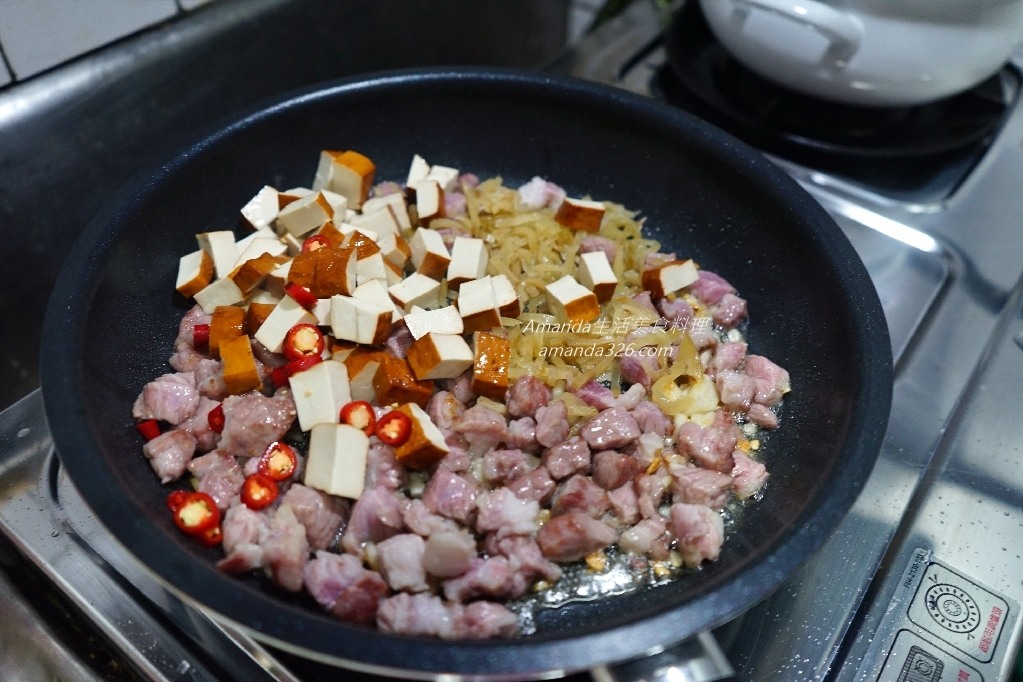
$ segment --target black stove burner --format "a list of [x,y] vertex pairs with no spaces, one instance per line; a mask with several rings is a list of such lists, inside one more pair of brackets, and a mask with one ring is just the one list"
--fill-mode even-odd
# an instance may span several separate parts
[[[652,85],[658,96],[732,133],[761,150],[812,167],[844,174],[857,181],[864,174],[869,182],[896,191],[910,190],[923,181],[923,175],[938,173],[946,185],[951,166],[968,171],[981,156],[1000,125],[1019,86],[1019,75],[1008,67],[970,91],[926,105],[889,108],[856,107],[809,97],[772,83],[741,65],[714,37],[697,3],[690,0],[680,9],[665,37],[668,65],[658,70]],[[944,193],[950,193],[962,178],[958,177]]]

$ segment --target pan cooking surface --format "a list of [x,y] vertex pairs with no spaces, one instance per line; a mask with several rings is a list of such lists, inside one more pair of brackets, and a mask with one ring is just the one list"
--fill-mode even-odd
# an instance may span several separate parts
[[[518,673],[586,667],[639,655],[653,646],[672,643],[740,612],[771,591],[822,542],[847,509],[873,464],[888,417],[892,360],[882,311],[861,263],[840,230],[816,203],[763,157],[718,130],[653,102],[592,84],[506,71],[457,71],[390,74],[299,93],[218,130],[127,189],[89,226],[61,274],[48,312],[43,353],[43,390],[47,414],[62,460],[85,498],[111,532],[173,589],[280,645],[322,659],[392,669]],[[563,186],[573,196],[592,194],[641,211],[664,250],[687,255],[732,281],[751,306],[750,349],[774,359],[792,374],[793,389],[784,408],[783,427],[769,445],[772,482],[763,500],[748,507],[717,562],[666,586],[545,612],[540,634],[518,640],[450,643],[388,636],[342,624],[300,599],[273,592],[256,579],[238,580],[213,568],[216,552],[199,549],[179,535],[163,512],[163,491],[141,455],[129,408],[144,383],[163,373],[184,304],[172,291],[177,256],[191,249],[196,232],[234,224],[237,208],[265,182],[285,187],[308,184],[320,148],[361,149],[378,164],[378,178],[401,178],[413,153],[486,176],[500,174],[510,186],[539,174]]]

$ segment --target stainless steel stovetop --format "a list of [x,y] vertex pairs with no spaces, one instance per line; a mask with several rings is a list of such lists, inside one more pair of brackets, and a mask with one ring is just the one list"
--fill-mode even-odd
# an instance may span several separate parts
[[[742,680],[994,681],[1008,678],[1023,634],[1023,466],[1023,449],[1015,407],[1023,385],[1023,191],[1023,102],[1013,90],[1011,107],[981,159],[948,192],[923,192],[921,200],[899,196],[772,156],[828,209],[863,258],[886,312],[896,361],[893,412],[879,461],[856,505],[824,548],[775,594],[714,634]],[[322,670],[264,647],[242,630],[182,601],[159,586],[99,527],[63,473],[50,443],[38,391],[0,414],[0,530],[72,600],[131,663],[151,679],[217,679],[228,673],[238,679],[318,679]],[[554,69],[653,96],[652,79],[666,59],[658,41],[664,22],[651,3],[639,3],[554,63]],[[1023,68],[1023,55],[1010,67]]]

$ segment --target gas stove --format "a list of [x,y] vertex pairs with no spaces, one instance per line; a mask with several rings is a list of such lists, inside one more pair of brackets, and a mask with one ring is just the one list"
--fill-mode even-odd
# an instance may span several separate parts
[[[949,680],[990,681],[1008,679],[1023,633],[1019,609],[1023,598],[1023,448],[1011,410],[1023,378],[1023,240],[1018,235],[1018,216],[1023,214],[1023,102],[1020,98],[1022,54],[960,103],[939,106],[969,113],[971,129],[937,122],[936,129],[956,129],[958,138],[937,140],[917,127],[937,114],[927,111],[889,112],[869,142],[847,141],[836,132],[793,129],[800,121],[781,120],[781,129],[765,129],[766,114],[736,113],[733,96],[720,91],[737,77],[727,57],[703,41],[698,24],[685,30],[683,51],[690,50],[699,63],[682,67],[664,16],[653,3],[639,2],[555,60],[550,70],[613,85],[685,108],[757,146],[791,175],[835,218],[865,263],[886,312],[895,360],[894,400],[890,424],[878,462],[854,507],[823,548],[772,596],[712,633],[729,665],[700,667],[679,662],[673,652],[654,653],[639,664],[648,679],[720,680],[729,666],[744,680],[789,682],[807,680],[902,682]],[[52,451],[38,391],[0,414],[0,530],[19,555],[41,572],[134,669],[148,679],[314,680],[338,673],[265,646],[244,631],[163,589],[93,519]],[[716,86],[693,84],[687,71],[727,74]],[[625,679],[628,669],[592,671],[596,679]],[[743,97],[756,90],[756,102],[765,102],[760,83],[742,85]],[[790,106],[768,92],[769,111]],[[724,112],[709,105],[731,96]],[[350,679],[371,679],[371,670]]]

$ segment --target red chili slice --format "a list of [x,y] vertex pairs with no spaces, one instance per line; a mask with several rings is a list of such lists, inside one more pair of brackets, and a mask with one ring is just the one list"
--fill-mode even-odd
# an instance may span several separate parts
[[322,356],[308,356],[287,363],[271,370],[271,378],[277,388],[290,386],[290,377],[294,374],[305,370],[322,361]]
[[405,443],[411,435],[412,425],[411,419],[404,413],[396,410],[392,410],[378,420],[376,425],[375,434],[383,443],[393,446],[399,446]]
[[298,360],[312,356],[320,356],[323,352],[325,345],[324,335],[316,325],[308,323],[300,323],[292,327],[287,333],[282,345],[283,354],[290,360]]
[[189,492],[183,499],[179,507],[173,511],[173,519],[178,528],[189,535],[200,535],[220,524],[220,511],[212,497],[202,492]]
[[259,510],[269,506],[278,496],[278,487],[276,482],[268,476],[260,473],[256,473],[246,477],[243,483],[240,494],[241,502],[251,509]]
[[172,512],[176,512],[184,503],[190,493],[188,490],[174,490],[167,495],[166,502],[167,506]]
[[285,292],[301,306],[308,310],[312,310],[317,304],[317,298],[307,289],[295,283],[290,283],[285,286]]
[[280,388],[290,386],[290,374],[286,365],[281,365],[272,369],[270,375],[275,387]]
[[210,324],[195,324],[193,331],[193,347],[197,349],[204,349],[208,348],[210,335]]
[[136,425],[137,430],[148,442],[161,434],[160,426],[157,420],[153,419],[141,420]]
[[200,534],[195,536],[195,540],[201,545],[208,548],[218,546],[223,540],[222,526],[218,523],[217,525]]
[[274,442],[269,445],[262,455],[258,463],[258,472],[277,482],[284,481],[293,475],[297,467],[298,459],[296,451],[288,444],[281,442]]
[[376,421],[375,413],[372,405],[365,401],[351,401],[341,408],[339,418],[341,423],[347,424],[353,426],[362,430],[368,437],[375,433]]
[[331,245],[329,241],[324,235],[314,235],[304,240],[301,249],[302,252],[311,252]]
[[225,425],[225,417],[222,404],[219,404],[209,411],[208,416],[208,424],[211,430],[217,433],[222,433]]

